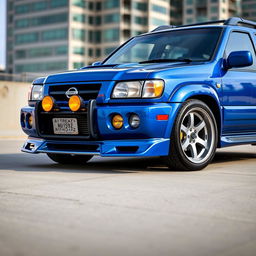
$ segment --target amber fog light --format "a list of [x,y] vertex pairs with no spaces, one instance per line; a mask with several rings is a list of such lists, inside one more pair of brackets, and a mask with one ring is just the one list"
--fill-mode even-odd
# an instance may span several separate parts
[[26,126],[28,129],[31,129],[33,124],[33,118],[31,114],[29,113],[27,113],[25,118]]
[[29,115],[28,119],[28,123],[31,128],[33,127],[33,119],[32,115]]
[[42,107],[44,111],[48,112],[52,110],[54,106],[54,99],[50,96],[45,96],[42,101]]
[[74,95],[70,97],[69,102],[69,108],[72,109],[70,110],[74,112],[79,110],[80,109],[81,109],[83,102],[80,96],[76,95]]
[[122,116],[118,114],[117,114],[113,116],[112,120],[112,124],[115,129],[121,129],[123,125],[124,121]]

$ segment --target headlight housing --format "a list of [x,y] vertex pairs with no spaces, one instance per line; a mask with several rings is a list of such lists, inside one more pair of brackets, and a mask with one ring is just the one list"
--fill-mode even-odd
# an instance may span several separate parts
[[42,100],[43,96],[43,85],[33,85],[31,90],[30,99],[30,100],[34,101],[37,101]]
[[161,97],[164,89],[164,81],[162,80],[147,80],[143,81],[128,81],[118,82],[115,86],[111,97],[116,99],[133,98],[157,98]]
[[141,96],[143,81],[123,81],[125,82],[120,82],[115,85],[112,95],[112,98],[140,98]]

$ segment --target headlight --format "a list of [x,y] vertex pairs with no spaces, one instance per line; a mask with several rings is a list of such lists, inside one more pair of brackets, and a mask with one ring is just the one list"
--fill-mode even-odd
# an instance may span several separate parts
[[112,98],[157,98],[161,96],[163,92],[164,88],[164,81],[162,80],[148,80],[144,81],[128,81],[120,82],[116,84],[112,93]]
[[41,85],[33,85],[31,92],[30,100],[41,100],[43,97],[43,86]]
[[141,97],[142,88],[143,82],[141,81],[131,81],[127,82],[121,82],[117,83],[112,94],[112,98],[137,98]]

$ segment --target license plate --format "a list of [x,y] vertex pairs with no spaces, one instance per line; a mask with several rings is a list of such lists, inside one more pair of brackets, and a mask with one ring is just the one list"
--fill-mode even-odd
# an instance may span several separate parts
[[73,135],[78,134],[78,130],[77,119],[75,118],[53,118],[53,126],[54,134],[69,134]]

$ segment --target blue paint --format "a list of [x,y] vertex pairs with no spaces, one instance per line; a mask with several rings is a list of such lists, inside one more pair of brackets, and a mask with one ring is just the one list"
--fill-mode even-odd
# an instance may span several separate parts
[[233,68],[246,67],[250,66],[253,64],[253,60],[252,53],[249,51],[235,51],[237,52],[233,52],[228,56],[227,63],[227,68],[229,69]]
[[[21,128],[30,137],[25,143],[22,150],[29,153],[54,152],[65,153],[65,150],[53,149],[48,146],[52,143],[75,146],[79,144],[85,147],[84,151],[70,150],[69,153],[90,154],[98,154],[102,156],[164,156],[169,154],[170,138],[174,123],[181,106],[187,99],[198,98],[205,101],[220,118],[219,123],[219,146],[222,147],[234,145],[256,143],[256,69],[253,67],[256,53],[242,50],[234,52],[227,56],[225,54],[225,49],[230,36],[233,31],[239,31],[248,34],[255,44],[255,29],[237,26],[194,26],[196,27],[170,29],[173,31],[206,28],[221,28],[222,32],[212,58],[208,61],[152,63],[138,63],[104,64],[104,61],[88,67],[74,71],[51,75],[45,78],[40,78],[34,81],[34,84],[44,85],[44,95],[49,95],[51,86],[56,85],[60,88],[64,85],[75,87],[82,84],[85,88],[97,83],[101,84],[96,101],[96,105],[93,115],[93,125],[97,132],[98,138],[64,139],[46,138],[40,134],[38,123],[38,111],[36,107],[40,103],[29,102],[29,106],[22,108],[21,115],[31,114],[35,121],[31,129],[26,126]],[[161,97],[153,99],[114,99],[110,97],[116,82],[138,80],[162,79],[165,83],[165,88]],[[118,130],[113,128],[111,121],[114,114],[119,114],[124,117],[124,126]],[[137,114],[140,119],[140,126],[134,130],[129,124],[129,118],[131,114]],[[57,101],[59,112],[69,111],[67,100]],[[169,115],[168,120],[158,121],[156,115]],[[156,34],[160,37],[165,31],[158,31],[144,35]],[[86,150],[87,145],[95,145],[93,150]],[[89,100],[84,101],[85,105],[89,104]],[[29,144],[33,144],[33,149],[29,148]],[[211,99],[210,103],[207,99]]]

